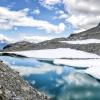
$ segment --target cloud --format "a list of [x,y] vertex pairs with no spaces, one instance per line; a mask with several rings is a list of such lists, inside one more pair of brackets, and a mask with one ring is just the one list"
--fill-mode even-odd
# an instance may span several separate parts
[[[60,11],[59,15],[55,16],[54,19],[63,19],[67,22],[71,23],[72,25],[78,29],[78,31],[82,31],[90,28],[95,26],[99,23],[100,19],[100,10],[99,10],[100,8],[99,3],[100,5],[100,1],[96,0],[40,0],[42,5],[43,6],[51,10],[54,10],[55,7],[56,9],[55,5],[61,4],[63,5],[64,3],[65,12],[60,10],[59,13]],[[66,12],[70,13],[69,14],[69,15],[65,13]]]
[[43,1],[45,5],[54,5],[62,2],[60,1],[62,0],[40,0]]
[[64,11],[62,10],[58,10],[57,9],[56,14],[64,14]]
[[30,11],[30,9],[28,8],[24,8],[26,9],[21,10],[26,13]]
[[65,24],[63,23],[58,24],[60,25],[55,25],[47,21],[34,19],[35,18],[30,17],[27,15],[28,9],[21,10],[17,11],[12,11],[7,8],[3,7],[0,7],[0,29],[6,29],[4,30],[12,29],[17,26],[27,27],[31,27],[39,29],[44,30],[49,33],[53,33],[51,32],[56,33],[60,33],[64,31],[65,29]]
[[63,14],[58,17],[60,19],[67,19],[68,18],[68,14]]
[[50,37],[44,36],[22,36],[21,39],[22,37],[21,41],[22,40],[30,42],[35,43],[43,42],[44,41],[53,39],[53,37],[48,36]]
[[65,5],[65,9],[68,10],[70,15],[68,19],[65,20],[68,21],[73,24],[73,25],[81,30],[81,29],[84,30],[82,29],[86,30],[87,29],[95,26],[99,23],[100,19],[100,12],[99,8],[100,10],[100,4],[99,6],[100,2],[100,1],[96,0],[63,0],[63,1]]
[[56,17],[55,15],[54,19],[62,19],[66,20],[68,18],[68,14],[66,13],[62,10],[57,10],[56,13]]
[[14,40],[9,38],[2,34],[0,34],[0,42],[14,42]]
[[62,0],[40,0],[40,4],[50,10],[54,10],[53,9],[56,4],[60,4]]
[[0,41],[4,40],[8,41],[9,39],[5,36],[2,34],[0,34]]
[[32,13],[37,15],[40,14],[40,10],[39,9],[35,9],[35,11],[34,9]]

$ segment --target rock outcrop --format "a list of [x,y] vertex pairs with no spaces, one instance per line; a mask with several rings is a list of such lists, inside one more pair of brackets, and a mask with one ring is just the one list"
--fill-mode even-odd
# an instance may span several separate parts
[[18,72],[16,72],[10,68],[5,64],[1,61],[0,62],[0,100],[50,100],[47,96],[41,93],[35,89],[30,86],[26,81],[21,78],[23,77],[20,77]]

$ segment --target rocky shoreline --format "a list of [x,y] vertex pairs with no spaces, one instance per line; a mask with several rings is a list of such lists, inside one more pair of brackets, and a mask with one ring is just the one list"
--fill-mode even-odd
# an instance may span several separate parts
[[19,76],[19,73],[10,68],[5,64],[1,61],[0,62],[0,100],[52,100],[49,98],[44,94],[43,94],[37,90],[33,88],[24,80],[23,80],[21,76]]

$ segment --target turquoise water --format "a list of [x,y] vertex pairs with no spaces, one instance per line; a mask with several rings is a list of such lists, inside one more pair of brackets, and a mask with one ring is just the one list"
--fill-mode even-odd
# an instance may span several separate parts
[[98,81],[94,78],[89,75],[85,74],[83,69],[74,69],[73,67],[65,66],[58,66],[53,64],[52,61],[47,61],[43,60],[43,61],[32,58],[24,58],[4,56],[0,56],[0,59],[4,61],[6,63],[12,68],[20,72],[20,75],[22,75],[24,79],[28,81],[30,84],[31,85],[36,88],[40,91],[47,94],[48,95],[54,98],[54,100],[100,100],[100,94],[99,96],[100,90],[100,86],[99,81]]

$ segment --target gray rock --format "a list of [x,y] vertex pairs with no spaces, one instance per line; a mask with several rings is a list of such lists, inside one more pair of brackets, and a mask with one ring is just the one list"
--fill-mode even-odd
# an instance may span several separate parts
[[30,86],[26,81],[22,79],[23,78],[19,76],[19,74],[10,68],[5,64],[2,62],[0,62],[0,100],[49,100],[49,99],[46,95],[41,93],[35,89]]

